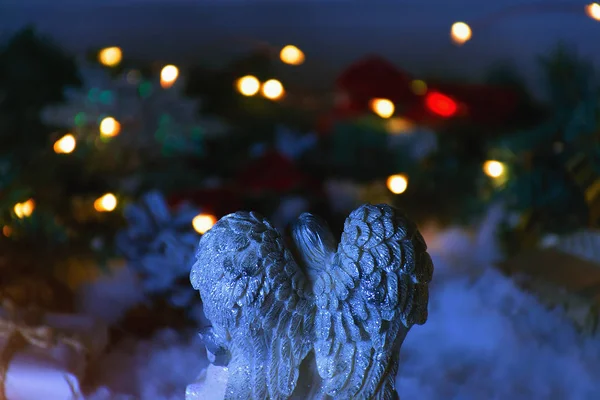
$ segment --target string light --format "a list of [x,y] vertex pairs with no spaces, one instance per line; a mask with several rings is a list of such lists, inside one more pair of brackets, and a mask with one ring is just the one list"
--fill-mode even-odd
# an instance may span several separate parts
[[498,178],[502,176],[504,174],[505,170],[504,164],[498,161],[494,160],[489,160],[484,163],[483,168],[484,173],[488,176],[492,178]]
[[35,202],[32,198],[22,203],[18,203],[14,206],[13,210],[16,216],[21,219],[24,218],[31,216],[35,208]]
[[586,12],[589,17],[595,20],[600,21],[600,5],[596,2],[589,4],[586,7]]
[[296,65],[294,66],[300,65],[304,62],[305,58],[304,53],[300,49],[295,46],[291,45],[286,45],[288,46],[283,47],[280,53],[280,57],[281,61],[287,64],[292,65]]
[[263,96],[271,100],[278,100],[283,96],[285,91],[281,82],[275,79],[270,79],[263,84],[262,88],[262,92]]
[[201,234],[205,233],[212,228],[217,221],[213,215],[207,214],[200,214],[194,217],[192,221],[192,225],[195,231]]
[[95,200],[94,205],[95,210],[99,212],[111,212],[116,208],[117,204],[117,199],[114,194],[108,193]]
[[99,128],[101,135],[108,137],[113,137],[119,134],[121,129],[121,125],[117,120],[112,117],[105,117],[101,122]]
[[110,67],[114,67],[118,65],[122,60],[122,50],[118,47],[109,47],[101,50],[98,55],[98,59],[100,63],[106,66]]
[[461,45],[465,43],[470,40],[472,36],[472,32],[470,26],[463,22],[457,22],[452,25],[451,32],[451,38],[456,44]]
[[160,74],[161,86],[166,89],[172,86],[176,81],[179,75],[179,71],[177,67],[173,65],[168,65],[163,67]]
[[260,82],[255,76],[247,75],[237,80],[237,89],[242,95],[247,96],[253,96],[259,92],[260,88]]
[[75,137],[71,134],[67,134],[55,142],[53,148],[55,153],[60,154],[68,154],[74,151],[76,145],[76,141]]
[[390,100],[386,99],[373,99],[370,104],[372,111],[378,115],[383,118],[390,118],[394,114],[395,110],[395,106]]
[[387,186],[390,191],[395,194],[400,194],[404,193],[407,189],[408,184],[408,180],[406,176],[402,174],[397,174],[395,175],[391,175],[387,180]]

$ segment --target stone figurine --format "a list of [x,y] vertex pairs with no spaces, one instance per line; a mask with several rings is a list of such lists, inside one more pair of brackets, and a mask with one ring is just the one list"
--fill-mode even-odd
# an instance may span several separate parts
[[201,238],[190,277],[192,285],[200,294],[206,316],[212,325],[201,333],[211,364],[228,367],[224,400],[339,399],[398,399],[395,384],[401,344],[412,324],[425,324],[428,313],[428,284],[432,278],[433,266],[423,238],[413,223],[397,210],[387,205],[363,205],[351,213],[345,222],[339,245],[324,221],[308,213],[301,215],[292,230],[294,250],[287,249],[283,238],[267,220],[255,213],[239,212],[224,217]]

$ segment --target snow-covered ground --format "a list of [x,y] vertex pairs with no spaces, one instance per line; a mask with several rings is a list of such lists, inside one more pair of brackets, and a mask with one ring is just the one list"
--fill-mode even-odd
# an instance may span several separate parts
[[[402,363],[398,377],[398,387],[402,399],[460,400],[529,399],[586,400],[600,399],[600,339],[580,337],[559,311],[547,311],[530,295],[519,290],[512,282],[492,268],[491,263],[497,255],[493,239],[494,213],[473,235],[458,228],[440,232],[425,232],[436,267],[431,293],[429,321],[425,325],[412,328],[402,349]],[[92,396],[93,400],[124,399],[159,400],[183,399],[186,384],[192,381],[206,362],[200,344],[190,336],[171,331],[160,332],[152,341],[123,343],[101,362],[99,380],[106,386]],[[116,392],[134,393],[133,397],[117,397],[108,388]]]
[[494,254],[488,231],[473,241],[463,233],[457,230],[441,233],[437,240],[438,248],[432,250],[436,271],[431,289],[430,315],[427,324],[411,330],[402,349],[403,362],[397,380],[401,397],[405,399],[458,399],[462,400],[497,399],[556,399],[591,400],[600,398],[600,342],[598,338],[584,338],[577,334],[570,323],[557,311],[548,311],[538,303],[534,297],[518,289],[513,282],[492,268],[489,257]]

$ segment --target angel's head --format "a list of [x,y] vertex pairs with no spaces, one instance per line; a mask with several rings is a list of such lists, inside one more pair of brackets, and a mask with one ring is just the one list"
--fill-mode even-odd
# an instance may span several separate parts
[[324,269],[326,265],[330,264],[331,260],[335,253],[337,244],[333,235],[325,221],[318,217],[308,213],[303,213],[294,225],[292,229],[292,236],[301,259],[300,261],[307,270],[308,273],[320,271]]

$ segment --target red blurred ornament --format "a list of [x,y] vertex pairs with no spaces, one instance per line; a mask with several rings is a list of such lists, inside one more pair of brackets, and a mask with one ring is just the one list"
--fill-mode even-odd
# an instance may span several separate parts
[[412,77],[384,59],[376,56],[371,56],[354,63],[341,73],[336,82],[336,101],[332,111],[318,120],[319,133],[329,134],[336,122],[350,120],[372,114],[368,104],[375,98],[386,98],[396,104],[396,113],[418,124],[434,127],[445,125],[450,117],[467,118],[473,122],[489,124],[500,123],[510,120],[516,112],[519,98],[518,94],[512,89],[487,85],[467,84],[458,84],[442,82],[426,82],[428,91],[426,95],[416,95],[411,88]]
[[489,85],[475,84],[458,84],[438,82],[431,82],[429,85],[431,91],[440,92],[452,98],[459,106],[454,116],[464,116],[475,122],[489,124],[501,123],[511,119],[517,110],[519,96],[513,89]]
[[239,174],[236,180],[238,187],[248,194],[258,194],[262,192],[271,192],[284,193],[294,189],[306,182],[307,178],[298,170],[293,161],[276,151],[269,151],[252,162]]
[[336,86],[341,96],[347,96],[345,100],[348,106],[356,102],[363,104],[367,106],[373,98],[383,98],[388,99],[395,103],[403,103],[413,101],[416,96],[410,89],[410,85],[412,78],[406,73],[400,70],[387,60],[377,56],[370,56],[354,63],[339,76],[336,82]]
[[457,112],[458,108],[458,104],[451,98],[439,92],[433,91],[427,93],[425,99],[425,103],[428,109],[432,112],[440,116],[447,118],[454,116]]

